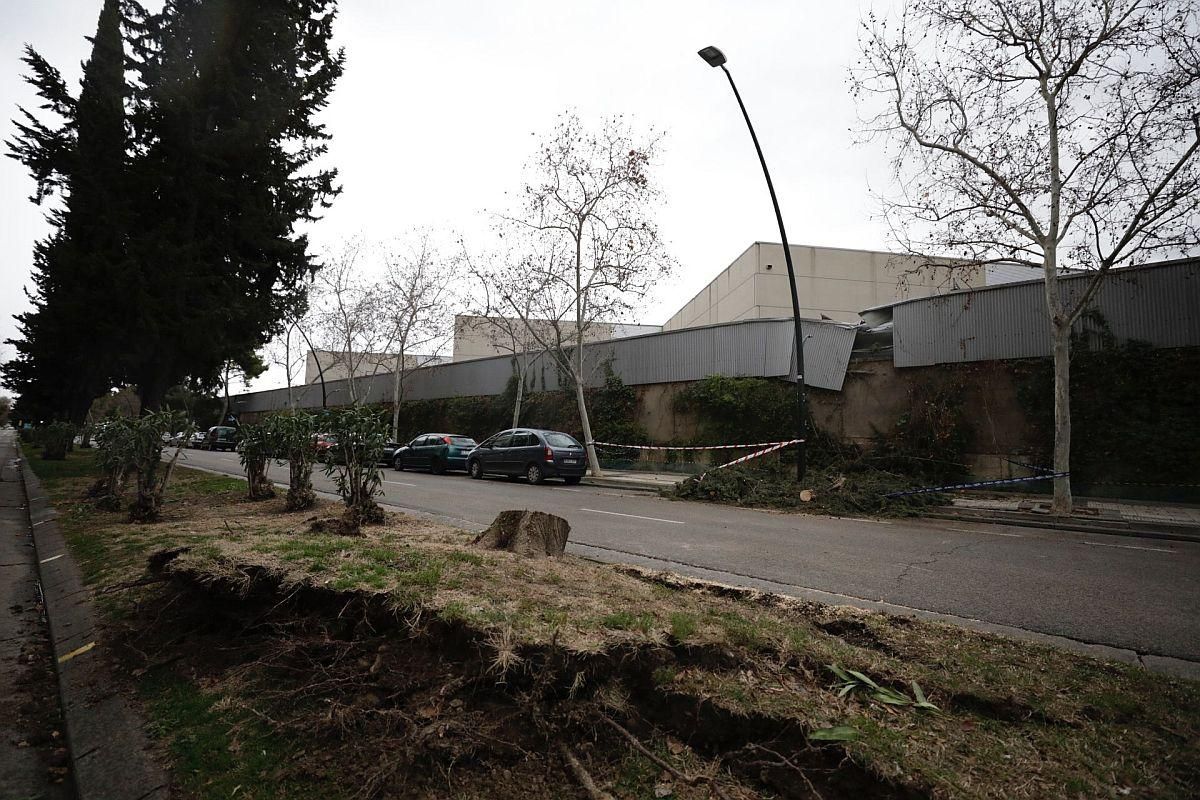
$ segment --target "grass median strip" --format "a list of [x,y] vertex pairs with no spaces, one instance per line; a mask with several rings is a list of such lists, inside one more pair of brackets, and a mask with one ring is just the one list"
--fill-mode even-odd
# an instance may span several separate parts
[[385,796],[542,797],[582,796],[582,776],[615,797],[770,797],[818,793],[823,797],[1190,797],[1200,775],[1200,686],[1031,644],[937,624],[690,583],[670,574],[638,574],[573,558],[530,560],[473,549],[466,531],[394,513],[359,538],[309,533],[311,520],[337,511],[331,503],[301,514],[281,514],[279,501],[246,502],[242,481],[181,468],[159,524],[133,525],[80,499],[90,475],[85,454],[75,454],[45,482],[60,511],[64,533],[109,616],[114,650],[126,657],[186,797]]

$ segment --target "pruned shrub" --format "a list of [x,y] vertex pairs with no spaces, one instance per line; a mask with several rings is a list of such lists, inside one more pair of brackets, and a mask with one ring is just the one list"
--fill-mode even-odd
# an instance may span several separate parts
[[316,444],[317,416],[304,410],[272,415],[264,423],[276,448],[275,458],[286,459],[289,465],[289,487],[285,500],[285,509],[289,512],[311,508],[316,502],[316,496],[312,483],[312,472],[317,456]]
[[47,460],[65,460],[67,452],[71,447],[75,433],[75,428],[68,422],[52,422],[41,431],[41,442],[43,446],[42,459]]
[[380,494],[382,479],[379,464],[388,435],[388,424],[377,408],[349,407],[330,412],[324,419],[327,432],[333,436],[335,443],[326,454],[325,474],[333,479],[346,508],[341,521],[342,533],[357,534],[363,524],[382,522],[385,514],[374,498]]
[[120,509],[126,479],[133,465],[129,462],[128,440],[131,435],[130,418],[118,417],[107,421],[96,427],[94,435],[97,451],[96,462],[101,471],[101,476],[88,492],[88,496],[95,498],[97,506],[106,510],[115,511]]
[[254,501],[273,498],[275,494],[274,488],[268,476],[269,463],[277,454],[277,446],[268,425],[261,423],[247,423],[240,427],[238,449],[240,461],[247,477],[248,499]]

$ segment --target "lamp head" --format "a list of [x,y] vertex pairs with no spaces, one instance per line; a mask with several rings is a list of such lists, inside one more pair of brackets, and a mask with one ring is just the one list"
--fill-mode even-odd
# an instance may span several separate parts
[[720,49],[714,46],[708,46],[698,51],[699,56],[712,67],[718,67],[726,64],[726,58]]

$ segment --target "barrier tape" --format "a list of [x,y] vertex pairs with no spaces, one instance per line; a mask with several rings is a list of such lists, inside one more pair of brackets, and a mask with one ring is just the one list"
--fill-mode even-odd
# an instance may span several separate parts
[[1060,472],[1043,475],[1021,478],[994,480],[916,489],[886,494],[884,497],[890,498],[906,496],[924,493],[929,493],[961,489],[966,489],[1034,481],[1049,480],[1069,476],[1070,472]]
[[1036,473],[1048,474],[1053,472],[1053,469],[1032,465],[1006,458],[1004,460],[1008,463],[1028,469]]
[[617,447],[626,449],[649,450],[655,451],[662,450],[709,450],[781,447],[800,442],[805,440],[793,440],[789,441],[707,446],[655,446],[622,444],[594,441],[590,444],[597,446]]
[[[745,462],[794,444],[798,444],[806,440],[797,439],[784,442],[774,443],[770,446],[766,448],[715,467],[710,471],[714,471]],[[698,480],[703,480],[708,473],[707,471],[699,476]]]

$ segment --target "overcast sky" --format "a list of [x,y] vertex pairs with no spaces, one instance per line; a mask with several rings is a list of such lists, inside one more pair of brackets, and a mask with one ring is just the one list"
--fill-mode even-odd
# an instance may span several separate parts
[[[667,199],[659,222],[681,269],[648,303],[638,322],[661,324],[755,240],[778,241],[778,231],[754,150],[726,80],[697,57],[697,49],[711,43],[723,48],[755,124],[773,176],[792,243],[884,250],[890,245],[871,190],[887,186],[886,158],[877,146],[854,146],[850,137],[857,120],[845,77],[855,57],[857,24],[868,3],[799,0],[544,1],[532,0],[343,0],[336,33],[347,54],[347,68],[324,115],[333,136],[329,161],[339,169],[343,192],[325,218],[308,231],[318,247],[358,232],[384,239],[417,225],[460,230],[469,241],[487,231],[486,209],[498,209],[520,184],[521,167],[560,111],[574,107],[586,121],[618,112],[667,131],[666,148],[657,174]],[[33,90],[22,82],[21,49],[31,43],[77,87],[101,0],[0,0],[0,139],[11,139],[17,105],[34,106]],[[0,162],[0,341],[16,334],[12,315],[25,309],[32,245],[47,232],[42,211],[27,201],[33,185],[21,165],[4,157]],[[269,375],[255,382],[256,390],[283,384],[280,376]],[[0,346],[0,361],[13,355],[11,346]]]

